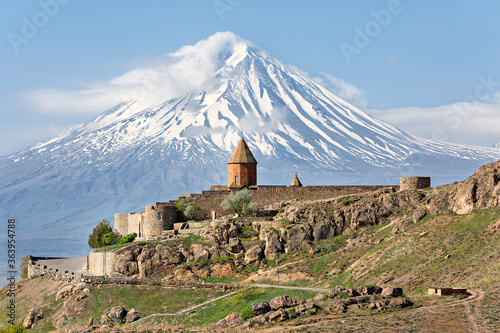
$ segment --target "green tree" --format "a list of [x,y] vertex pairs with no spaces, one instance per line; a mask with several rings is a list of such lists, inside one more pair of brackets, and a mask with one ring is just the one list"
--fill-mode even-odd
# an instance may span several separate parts
[[183,193],[177,200],[175,204],[175,207],[177,211],[179,211],[183,212],[186,217],[190,219],[194,219],[195,211],[197,210],[201,210],[201,207],[200,207],[196,204],[195,199],[189,194],[190,193],[186,194]]
[[103,243],[105,246],[110,245],[116,244],[119,238],[119,236],[114,232],[107,232],[103,237]]
[[22,257],[20,262],[21,274],[21,278],[24,279],[28,277],[28,268],[30,257],[29,255],[26,255]]
[[88,240],[88,244],[90,248],[99,248],[105,246],[104,241],[104,235],[105,235],[113,231],[108,220],[104,219],[93,229],[93,231],[89,236]]
[[133,242],[137,236],[137,234],[135,233],[131,233],[119,239],[117,243],[120,244],[125,244],[131,242]]
[[229,210],[233,211],[237,213],[241,216],[245,216],[257,210],[257,206],[256,202],[252,200],[253,194],[249,190],[245,188],[245,189],[229,194],[223,201],[221,205],[225,210]]

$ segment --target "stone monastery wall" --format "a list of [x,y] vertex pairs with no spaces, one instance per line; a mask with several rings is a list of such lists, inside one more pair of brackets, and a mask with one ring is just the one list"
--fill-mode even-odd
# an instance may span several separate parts
[[161,235],[163,230],[169,230],[173,229],[173,225],[177,219],[177,213],[173,204],[169,202],[167,203],[157,203],[153,206],[146,206],[145,211],[137,213],[119,214],[115,214],[114,219],[114,225],[115,231],[124,236],[131,233],[136,233],[138,237]]
[[[397,191],[400,186],[393,186],[373,185],[371,186],[307,186],[299,187],[277,186],[258,186],[258,188],[252,188],[248,189],[253,193],[253,200],[257,202],[258,206],[261,207],[285,201],[297,199],[302,200],[311,200],[331,198],[338,196],[349,195],[366,192],[370,192],[386,188],[391,188]],[[216,218],[231,213],[222,209],[221,204],[225,197],[231,193],[226,188],[226,191],[218,190],[204,191],[200,194],[191,194],[195,199],[196,203],[203,209],[200,211],[196,211],[196,219],[212,219],[212,211],[216,211]],[[213,189],[224,188],[221,186],[212,186]]]
[[[316,200],[375,191],[388,188],[394,191],[413,189],[421,189],[430,187],[430,177],[402,177],[400,186],[376,185],[326,186],[303,186],[299,187],[279,186],[253,186],[248,189],[253,192],[253,198],[260,208],[284,201],[299,199],[300,200]],[[158,202],[153,206],[146,206],[144,212],[124,214],[115,214],[115,230],[123,236],[135,232],[139,237],[160,236],[163,230],[174,230],[173,224],[183,217],[178,215],[173,200],[166,202]],[[222,210],[221,204],[225,197],[233,192],[227,190],[227,186],[212,186],[212,190],[208,190],[197,194],[190,194],[202,209],[195,212],[195,220],[205,220],[213,218],[212,214],[215,210],[215,219],[232,212]]]
[[400,179],[400,190],[422,189],[431,187],[431,178],[429,177],[403,177],[401,178]]

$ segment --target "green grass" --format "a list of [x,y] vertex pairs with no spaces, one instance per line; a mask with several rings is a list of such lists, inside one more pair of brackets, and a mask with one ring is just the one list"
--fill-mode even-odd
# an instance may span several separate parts
[[349,205],[356,202],[357,200],[353,198],[344,198],[341,200],[341,204],[345,206],[348,205]]
[[257,233],[255,234],[259,233],[251,226],[242,226],[242,232],[245,233]]
[[198,326],[208,325],[221,319],[233,312],[237,312],[241,314],[247,319],[251,318],[253,314],[250,310],[252,304],[256,304],[265,301],[269,302],[272,298],[283,295],[287,295],[293,297],[298,301],[302,299],[308,299],[313,297],[318,293],[309,291],[293,290],[287,290],[275,288],[248,288],[233,296],[216,302],[199,309],[194,310],[194,313],[188,316],[170,318],[166,319],[172,324],[180,324]]

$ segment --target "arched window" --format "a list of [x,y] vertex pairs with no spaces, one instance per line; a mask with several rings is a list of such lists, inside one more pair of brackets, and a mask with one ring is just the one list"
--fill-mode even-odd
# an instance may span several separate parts
[[249,176],[249,184],[252,185],[253,185],[252,180],[252,176]]
[[235,179],[235,183],[238,184],[238,177],[236,174]]

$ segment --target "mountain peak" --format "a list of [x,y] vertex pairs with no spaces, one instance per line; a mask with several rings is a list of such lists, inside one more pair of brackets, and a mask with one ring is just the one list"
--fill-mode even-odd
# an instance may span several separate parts
[[[295,69],[284,64],[253,44],[229,32],[221,32],[193,45],[184,47],[159,59],[156,64],[130,71],[112,81],[113,92],[119,95],[126,87],[128,92],[119,97],[115,106],[93,120],[44,143],[0,159],[0,196],[4,208],[0,215],[8,218],[6,208],[27,213],[19,218],[26,221],[33,221],[48,234],[73,228],[90,228],[98,218],[111,217],[116,211],[132,211],[156,201],[173,199],[183,191],[196,192],[227,181],[227,162],[240,137],[239,132],[244,130],[246,143],[259,164],[258,171],[261,184],[288,184],[293,175],[300,171],[302,184],[396,184],[399,177],[417,174],[432,176],[434,184],[462,178],[482,164],[500,158],[500,150],[435,142],[414,137],[368,115],[338,97]],[[66,221],[78,221],[72,226]]]

